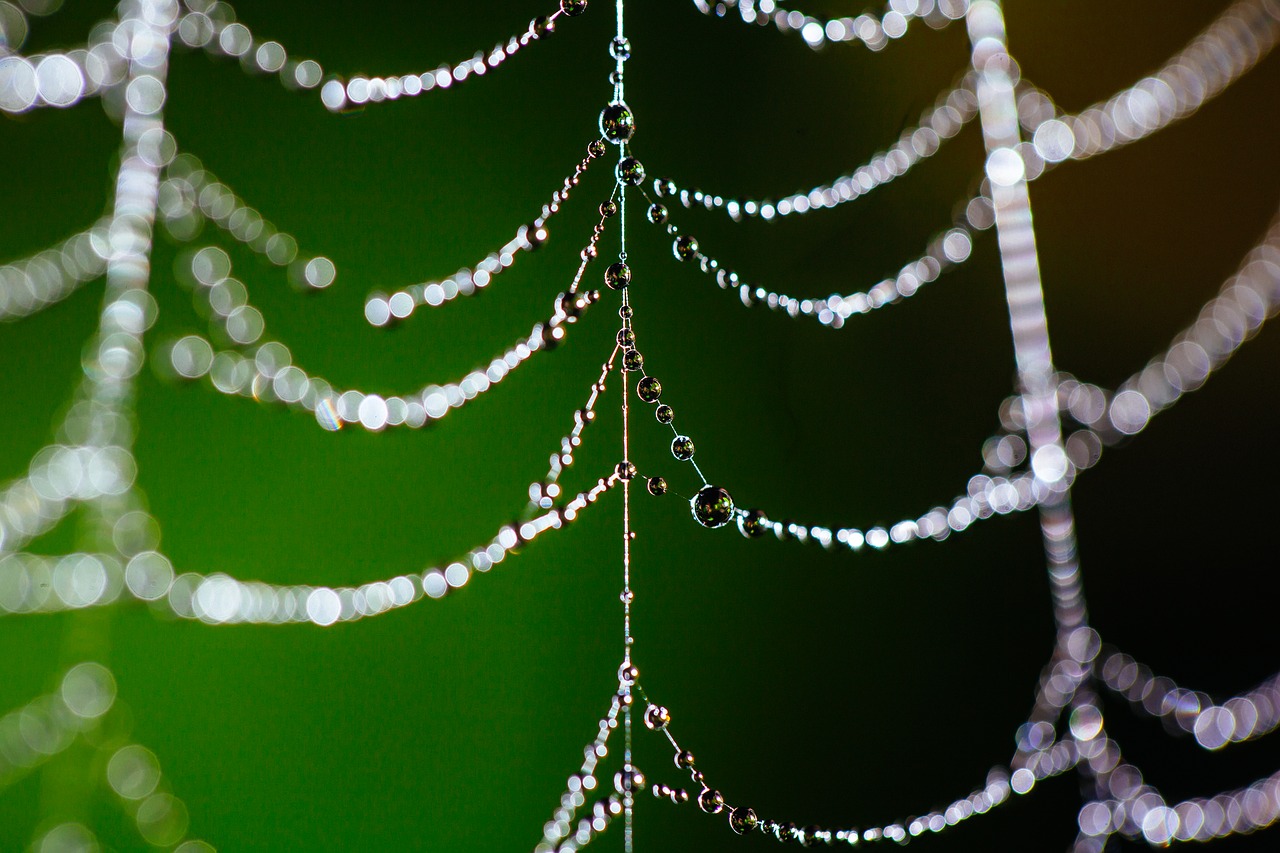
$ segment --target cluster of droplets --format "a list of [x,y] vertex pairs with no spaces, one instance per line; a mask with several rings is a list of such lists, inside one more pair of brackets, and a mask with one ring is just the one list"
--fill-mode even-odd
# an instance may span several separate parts
[[[634,373],[640,375],[635,384],[636,396],[643,402],[654,406],[654,418],[671,429],[673,436],[670,449],[675,460],[691,463],[704,484],[690,500],[690,508],[693,516],[703,527],[716,528],[726,525],[735,517],[734,501],[726,489],[708,483],[694,460],[695,448],[692,438],[680,433],[674,424],[674,411],[671,406],[661,401],[663,390],[661,381],[645,372],[644,357],[637,345],[637,338],[632,322],[633,308],[625,303],[620,310],[624,319],[624,326],[617,334],[617,345],[623,349],[623,369],[625,373]],[[620,260],[610,265],[603,274],[606,287],[618,291],[628,289],[632,280],[632,272],[627,264]],[[647,490],[654,496],[661,496],[669,490],[666,479],[654,475],[646,481]],[[636,475],[635,465],[626,460],[618,465],[618,473],[628,479]]]

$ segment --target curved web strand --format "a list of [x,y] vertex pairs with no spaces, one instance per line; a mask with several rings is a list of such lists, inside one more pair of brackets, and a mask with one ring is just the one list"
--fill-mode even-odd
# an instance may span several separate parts
[[936,154],[946,140],[956,136],[977,114],[974,75],[970,72],[963,76],[959,84],[940,93],[934,107],[921,115],[918,126],[903,131],[896,142],[885,151],[877,153],[866,163],[828,183],[775,200],[724,196],[678,185],[669,179],[656,179],[653,183],[655,193],[663,200],[691,209],[722,210],[736,223],[755,218],[769,223],[819,210],[834,209],[857,199],[907,173],[911,168]]
[[[57,429],[57,440],[39,449],[32,457],[26,475],[0,486],[0,558],[20,551],[32,540],[52,529],[77,507],[128,498],[134,487],[138,468],[131,451],[119,441],[132,435],[134,428],[129,417],[95,395],[95,379],[85,378]],[[149,306],[148,297],[136,291],[121,298],[108,316],[145,317]],[[0,600],[15,593],[11,579],[0,573]]]
[[[1280,220],[1278,216],[1262,240],[1244,258],[1238,272],[1222,284],[1218,295],[1206,303],[1196,323],[1179,333],[1163,354],[1125,382],[1113,393],[1059,373],[1057,385],[1058,407],[1084,427],[1067,436],[1064,446],[1072,466],[1071,477],[1098,464],[1103,447],[1117,442],[1140,430],[1156,413],[1172,406],[1181,396],[1203,383],[1211,371],[1220,367],[1280,309]],[[922,539],[942,541],[984,519],[1035,509],[1049,494],[1026,467],[1027,452],[1020,398],[1012,397],[1001,405],[1002,431],[983,442],[984,471],[969,478],[964,494],[915,518],[909,517],[883,526],[834,528],[789,520],[773,520],[759,510],[734,509],[734,517],[740,531],[751,539],[772,533],[779,541],[816,542],[826,549],[842,546],[852,551],[877,550]],[[675,439],[682,436],[672,421],[667,425]],[[642,364],[637,371],[642,378],[653,379]],[[707,484],[699,469],[699,480]]]
[[[813,541],[825,548],[843,547],[856,552],[865,549],[882,550],[889,546],[929,538],[941,541],[983,519],[1030,510],[1046,499],[1050,494],[1029,470],[1011,471],[1025,461],[1025,456],[1013,459],[1003,472],[980,473],[968,479],[965,493],[946,506],[938,506],[914,518],[907,518],[886,526],[833,528],[788,520],[772,521],[760,509],[745,510],[733,505],[724,523],[734,520],[743,536],[755,539],[772,532],[778,540],[803,543]],[[651,395],[651,402],[658,405],[654,415],[671,430],[673,455],[678,443],[686,443],[687,456],[675,458],[689,461],[704,488],[713,488],[694,460],[696,452],[693,440],[677,429],[671,409],[662,401],[665,391],[641,362],[635,369],[643,382],[656,384],[657,395]],[[984,442],[984,449],[1000,436]],[[1086,458],[1084,468],[1093,462]]]
[[79,504],[121,495],[131,489],[136,473],[136,464],[129,453],[116,446],[86,444],[51,444],[41,449],[32,459],[27,476],[11,482],[0,490],[0,556],[17,552],[33,539],[50,530]]
[[559,482],[560,477],[574,462],[576,451],[582,446],[585,428],[595,421],[595,408],[600,396],[606,390],[606,379],[612,371],[621,346],[617,345],[602,367],[598,379],[592,384],[590,394],[585,405],[574,412],[574,424],[569,433],[562,438],[559,450],[551,455],[547,474],[540,480],[531,484],[529,488],[529,510],[550,509],[562,491]]
[[1118,835],[1155,846],[1167,846],[1173,842],[1204,842],[1257,831],[1272,825],[1280,818],[1280,771],[1256,781],[1247,787],[1180,801],[1171,805],[1159,789],[1146,780],[1140,768],[1126,760],[1115,742],[1107,739],[1095,772],[1096,796],[1084,804],[1078,814],[1079,836],[1073,850],[1079,853],[1099,853],[1111,836]]
[[[987,813],[1008,800],[1010,794],[1028,794],[1038,783],[1078,766],[1096,783],[1099,796],[1083,805],[1079,814],[1080,835],[1074,849],[1083,853],[1101,850],[1100,842],[1116,833],[1163,847],[1173,841],[1203,841],[1257,831],[1280,820],[1280,771],[1246,787],[1168,805],[1160,791],[1146,781],[1138,767],[1124,761],[1118,744],[1106,736],[1101,715],[1087,695],[1082,705],[1073,700],[1084,691],[1088,665],[1099,654],[1100,638],[1090,627],[1080,627],[1066,635],[1070,656],[1057,649],[1043,677],[1032,717],[1018,730],[1018,749],[1009,768],[992,768],[985,786],[941,809],[904,821],[865,828],[798,827],[794,823],[761,818],[750,808],[728,804],[720,791],[710,786],[691,753],[683,749],[670,730],[671,713],[637,689],[646,704],[644,719],[647,729],[663,732],[674,752],[676,766],[688,771],[698,793],[663,785],[652,786],[653,796],[680,804],[694,800],[705,814],[726,814],[730,829],[737,834],[754,831],[781,842],[799,841],[802,845],[891,841],[901,844],[926,833],[938,833],[973,816]],[[1108,652],[1102,664],[1109,680],[1141,666],[1116,652]],[[1068,705],[1074,707],[1069,719],[1070,737],[1056,740],[1054,724]],[[1249,694],[1270,702],[1275,679]]]
[[576,815],[599,785],[597,770],[601,759],[608,755],[607,744],[613,731],[618,727],[619,713],[623,706],[623,695],[617,692],[612,698],[609,709],[599,722],[597,736],[583,749],[584,759],[579,770],[570,777],[568,786],[560,798],[560,804],[549,821],[543,826],[543,838],[534,848],[534,853],[548,853],[568,849],[566,843],[579,849],[591,842],[595,836],[606,829],[612,817],[620,813],[623,806],[618,794],[598,795],[592,807],[590,816],[579,819]]
[[[143,840],[152,846],[173,848],[176,853],[204,853],[214,848],[203,842],[187,839],[189,824],[187,805],[174,795],[154,753],[137,743],[121,743],[117,734],[104,737],[103,726],[116,710],[117,683],[112,672],[98,662],[82,662],[65,671],[57,688],[0,717],[0,790],[81,742],[95,747],[93,767],[81,770],[98,784],[110,789],[114,802],[128,817]],[[99,849],[92,831],[79,822],[70,821],[43,828],[32,849],[82,850]]]
[[566,16],[557,5],[551,14],[533,18],[525,30],[487,51],[478,51],[471,57],[452,64],[445,63],[434,69],[397,76],[381,77],[354,75],[347,79],[327,72],[317,60],[293,58],[283,44],[275,40],[260,41],[246,25],[237,21],[235,9],[229,3],[210,0],[183,0],[188,11],[178,20],[176,32],[179,40],[188,47],[201,48],[212,54],[236,59],[247,73],[277,75],[282,85],[291,90],[319,90],[321,101],[330,112],[341,112],[379,103],[414,97],[428,92],[448,90],[471,78],[481,77],[493,72],[520,51],[554,33],[557,23]]
[[[287,267],[292,284],[303,289],[322,290],[333,284],[339,270],[328,257],[300,255],[296,237],[277,228],[190,154],[178,155],[167,170],[160,190],[159,209],[166,228],[175,238],[185,242],[194,238],[206,220],[276,266]],[[595,158],[594,146],[589,146],[587,154],[530,224],[520,226],[513,238],[474,266],[463,268],[447,278],[413,284],[386,295],[377,292],[369,297],[364,310],[365,318],[374,326],[386,326],[409,317],[418,307],[440,306],[457,298],[481,293],[522,254],[536,250],[549,238],[548,222],[558,213]],[[607,217],[602,215],[589,246],[597,245]]]
[[[1069,159],[1084,160],[1143,139],[1195,113],[1202,106],[1219,95],[1269,54],[1280,37],[1280,12],[1265,0],[1242,0],[1231,6],[1155,73],[1074,115],[1060,111],[1049,95],[1025,79],[1019,82],[1019,119],[1032,140],[1020,147],[1034,178],[1044,168]],[[977,114],[972,71],[957,86],[940,94],[933,109],[923,114],[918,126],[903,132],[894,145],[848,175],[781,199],[743,199],[682,187],[665,178],[654,182],[660,196],[685,207],[724,210],[735,222],[754,217],[767,222],[845,204],[905,173],[915,164],[935,154],[942,141],[953,136]]]
[[1053,742],[1042,748],[1020,749],[1011,763],[1015,782],[1011,783],[1010,768],[995,766],[988,773],[984,785],[944,807],[907,820],[862,828],[849,827],[831,828],[816,825],[798,826],[794,823],[761,817],[750,807],[732,805],[718,789],[714,788],[697,765],[695,755],[683,748],[670,729],[671,714],[666,708],[653,702],[641,688],[637,690],[645,704],[643,719],[647,729],[663,733],[672,748],[676,766],[688,772],[693,784],[689,789],[661,784],[651,785],[651,792],[656,799],[666,799],[678,805],[695,802],[703,813],[726,816],[728,825],[734,834],[757,833],[783,844],[797,842],[805,846],[839,843],[851,845],[883,841],[901,844],[926,833],[936,834],[978,815],[986,814],[1009,800],[1011,793],[1026,794],[1038,782],[1061,774],[1075,767],[1082,757],[1074,743],[1066,740]]
[[0,789],[17,782],[28,773],[68,749],[84,732],[96,728],[115,702],[116,682],[109,671],[97,663],[82,663],[65,672],[56,691],[36,697],[22,707],[12,710],[0,718]]
[[964,214],[955,220],[951,228],[934,236],[922,255],[904,265],[894,277],[884,279],[863,291],[846,294],[834,293],[824,298],[797,297],[746,282],[741,275],[703,251],[700,243],[693,235],[682,234],[677,226],[666,217],[661,218],[666,235],[673,238],[672,253],[677,261],[696,263],[697,269],[706,275],[711,276],[722,290],[735,292],[745,307],[761,306],[792,317],[809,317],[830,328],[844,328],[847,320],[854,315],[867,313],[914,296],[926,285],[936,280],[944,272],[967,261],[971,257],[975,231],[991,227],[990,200],[983,194],[973,198],[963,205]]
[[854,17],[820,18],[793,9],[788,10],[774,0],[693,0],[695,7],[706,16],[724,18],[734,9],[743,23],[774,28],[781,33],[797,33],[810,48],[817,50],[830,43],[858,43],[877,53],[893,41],[905,35],[911,20],[922,19],[930,28],[939,29],[965,16],[970,0],[915,0],[891,3],[889,9],[882,14],[865,13]]
[[[73,553],[60,556],[0,552],[0,615],[47,613],[113,605],[125,601],[143,601],[172,614],[213,624],[311,622],[320,626],[377,615],[428,598],[439,598],[465,585],[475,573],[483,573],[546,532],[563,528],[619,481],[616,472],[575,495],[565,497],[557,479],[575,461],[574,452],[581,444],[582,425],[589,423],[614,361],[612,355],[592,387],[585,407],[574,411],[575,426],[552,457],[552,473],[529,487],[530,501],[521,520],[502,526],[494,536],[443,568],[434,568],[356,586],[278,585],[238,580],[224,573],[176,575],[171,560],[159,550],[159,524],[146,511],[134,486],[136,469],[130,456],[128,477],[111,474],[106,464],[122,454],[104,460],[95,458],[113,448],[53,446],[36,455],[32,477],[46,493],[52,483],[71,484],[82,491],[65,497],[56,506],[68,509],[76,500],[92,504],[111,499],[117,503],[112,553]],[[76,432],[71,420],[92,421],[92,414],[73,409],[61,431]],[[89,491],[110,487],[107,494]]]
[[1038,164],[1087,159],[1146,138],[1163,129],[1194,114],[1203,105],[1218,96],[1271,52],[1280,36],[1280,9],[1270,0],[1240,0],[1229,7],[1185,47],[1151,75],[1074,115],[1060,112],[1046,93],[1034,87],[1022,93],[1019,105],[1019,118],[1033,140],[1020,146],[1030,170],[1038,168]]
[[[319,89],[321,103],[332,112],[343,112],[377,103],[413,97],[427,92],[448,90],[470,79],[492,73],[518,52],[554,33],[559,20],[568,17],[558,5],[549,15],[532,18],[526,29],[487,51],[477,51],[472,57],[425,71],[386,77],[355,75],[348,79],[327,73],[317,60],[293,58],[278,40],[259,41],[248,27],[236,20],[236,11],[229,3],[210,0],[185,0],[183,13],[167,27],[178,44],[237,60],[247,73],[276,75],[287,89],[306,91]],[[120,19],[105,19],[96,25],[84,47],[25,56],[15,52],[22,40],[7,39],[0,51],[0,112],[19,113],[42,107],[67,107],[116,87],[127,78],[127,62],[115,46]],[[7,4],[0,28],[26,36],[26,19],[13,5]]]
[[[1062,114],[1047,94],[1025,80],[1018,83],[1018,110],[1020,122],[1031,138],[1017,146],[1028,182],[1065,161],[1086,159],[1147,137],[1191,115],[1251,69],[1273,49],[1280,36],[1280,12],[1265,0],[1242,0],[1233,5],[1155,73],[1077,115]],[[976,230],[987,230],[993,221],[986,181],[982,193],[970,200],[952,229],[935,237],[923,256],[904,266],[894,278],[884,280],[862,292],[818,298],[797,297],[744,282],[739,275],[700,250],[695,238],[687,252],[675,252],[677,259],[697,261],[700,271],[714,276],[721,289],[736,290],[744,306],[762,305],[793,317],[810,316],[833,328],[841,328],[849,317],[910,298],[945,269],[969,259]],[[664,199],[675,199],[686,207],[724,208],[736,220],[748,215],[771,221],[787,215],[835,206],[857,197],[847,182],[854,178],[869,190],[907,169],[912,162],[901,139],[876,171],[876,160],[828,188],[823,187],[776,202],[754,200],[739,202],[694,190],[682,189],[662,178],[654,182],[655,191]],[[668,222],[667,233],[678,239],[679,230]]]
[[180,242],[189,242],[199,235],[204,224],[208,221],[273,265],[288,269],[291,284],[303,289],[324,290],[337,279],[337,267],[328,257],[301,255],[296,237],[278,228],[255,208],[239,197],[196,157],[188,153],[176,154],[165,170],[158,191],[158,220],[171,235]]
[[[487,287],[495,277],[511,267],[518,256],[539,249],[549,237],[548,223],[562,208],[563,204],[597,156],[594,142],[588,149],[588,155],[582,159],[556,192],[549,203],[543,205],[539,214],[530,224],[520,226],[512,239],[472,267],[464,267],[448,278],[409,285],[387,296],[379,293],[370,296],[365,305],[365,317],[374,326],[385,326],[408,317],[418,308],[425,306],[438,307],[458,297],[477,294]],[[602,213],[591,241],[592,248],[597,243],[607,217]]]
[[441,568],[431,568],[353,587],[281,585],[239,580],[225,573],[208,574],[186,573],[173,577],[170,567],[170,583],[157,603],[179,617],[215,624],[264,624],[309,623],[324,626],[375,616],[427,599],[439,599],[467,585],[474,576],[483,574],[548,531],[563,529],[618,482],[614,474],[557,506],[523,523],[504,525],[489,541],[482,543],[463,556]]
[[617,478],[613,475],[524,521],[503,525],[494,536],[447,565],[354,586],[282,585],[240,580],[226,573],[176,573],[171,559],[159,550],[142,550],[125,559],[106,554],[76,553],[59,556],[14,553],[0,558],[0,615],[50,613],[114,605],[126,601],[140,601],[179,617],[214,624],[279,624],[308,622],[323,626],[375,616],[416,603],[425,598],[439,599],[466,585],[476,573],[485,573],[548,531],[562,529],[616,484]]
[[1179,332],[1165,350],[1120,384],[1114,392],[1070,378],[1059,385],[1060,406],[1078,422],[1100,453],[1101,445],[1112,445],[1144,430],[1154,416],[1175,404],[1185,395],[1199,388],[1272,318],[1280,311],[1280,216],[1276,217],[1261,241],[1243,259],[1236,273],[1222,284],[1217,295],[1205,303],[1194,322]]
[[128,76],[128,61],[120,52],[116,38],[121,22],[118,18],[105,19],[94,26],[85,43],[69,50],[49,51],[28,55],[18,53],[27,33],[27,23],[21,9],[6,2],[0,9],[0,113],[18,114],[41,108],[69,108],[88,98],[98,96],[125,82]]
[[1132,708],[1143,715],[1167,720],[1194,737],[1198,745],[1207,750],[1217,751],[1231,744],[1258,739],[1280,727],[1280,672],[1250,690],[1222,701],[1215,701],[1206,692],[1180,687],[1172,678],[1154,673],[1150,668],[1114,648],[1104,648],[1099,668],[1100,681],[1111,691],[1127,700]]
[[[1078,470],[1096,465],[1104,448],[1114,445],[1145,429],[1152,419],[1207,382],[1213,372],[1220,369],[1280,311],[1280,217],[1275,218],[1261,241],[1244,256],[1237,270],[1202,307],[1195,322],[1177,333],[1165,350],[1111,391],[1061,372],[1058,377],[1057,402],[1060,411],[1081,427],[1066,439],[1068,455]],[[1025,430],[1025,416],[1017,399],[1011,397],[1001,405],[1002,432],[988,440],[982,449],[988,472],[1005,473],[1025,459],[1026,445],[1018,433]]]
[[[116,388],[104,394],[107,378],[103,376],[103,328],[111,328],[116,334],[110,341],[118,346],[126,339],[119,333],[127,329],[130,357],[141,357],[141,333],[155,320],[156,304],[146,291],[135,286],[109,298],[100,316],[99,327],[88,343],[87,352],[93,355],[84,365],[85,376],[57,430],[57,441],[38,450],[29,464],[27,475],[0,487],[0,557],[17,553],[31,540],[51,530],[77,506],[86,505],[93,511],[105,509],[113,526],[120,520],[111,505],[131,500],[138,469],[130,448],[135,428],[130,409],[119,402],[127,392]],[[99,257],[95,240],[105,240],[104,253],[109,254],[117,246],[114,262],[119,262],[119,246],[138,245],[137,220],[124,216],[118,226],[108,226],[103,233],[89,232],[88,244],[74,236],[68,242],[75,257],[90,252]],[[117,180],[144,188],[147,182],[135,179],[140,160],[133,158],[126,161]],[[0,600],[24,593],[0,574]],[[138,200],[122,191],[117,194],[125,208]],[[94,262],[86,259],[79,269],[91,269]],[[139,142],[140,148],[152,132],[146,131]]]
[[1106,417],[1113,431],[1129,436],[1141,431],[1155,414],[1173,405],[1184,395],[1200,387],[1215,370],[1219,369],[1280,310],[1280,221],[1279,217],[1273,223],[1263,242],[1251,251],[1236,274],[1225,282],[1219,293],[1202,308],[1196,321],[1178,334],[1168,348],[1141,370],[1122,383],[1106,405]]
[[[322,427],[334,431],[350,423],[374,432],[397,426],[421,427],[487,392],[536,353],[552,349],[565,338],[566,331],[598,297],[597,292],[562,292],[553,301],[553,312],[546,322],[535,324],[529,335],[481,369],[473,371],[458,382],[428,386],[416,392],[388,397],[360,390],[343,390],[295,365],[288,347],[277,341],[260,342],[266,327],[260,311],[248,302],[247,291],[239,281],[230,277],[232,263],[224,251],[208,246],[196,253],[191,262],[197,291],[212,312],[213,321],[239,347],[215,353],[210,340],[194,334],[184,337],[170,345],[166,359],[178,377],[195,380],[207,375],[212,386],[223,394],[244,396],[311,412]],[[589,261],[583,260],[578,276]]]
[[1280,819],[1280,770],[1243,788],[1221,792],[1212,796],[1191,798],[1169,806],[1157,807],[1144,818],[1141,835],[1148,843],[1161,844],[1171,841],[1194,841],[1203,842],[1235,835],[1252,833],[1270,826]]
[[89,228],[68,237],[58,243],[28,257],[8,262],[0,267],[0,321],[9,321],[28,317],[71,296],[82,284],[103,276],[109,251],[109,218],[103,218]]

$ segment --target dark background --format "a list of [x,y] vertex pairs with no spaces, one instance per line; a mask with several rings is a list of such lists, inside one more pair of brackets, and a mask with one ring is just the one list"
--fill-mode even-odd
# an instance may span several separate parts
[[[113,667],[135,739],[151,748],[192,814],[191,834],[225,849],[527,849],[535,843],[613,690],[620,653],[620,495],[611,494],[571,529],[543,540],[454,597],[341,627],[213,627],[156,617],[145,607],[0,620],[0,709],[20,706],[87,653]],[[949,541],[857,555],[697,528],[676,496],[635,500],[635,656],[648,692],[672,709],[674,731],[731,801],[798,824],[881,825],[946,805],[1008,760],[1054,634],[1035,514],[988,521]],[[393,393],[460,377],[527,332],[570,278],[610,176],[594,169],[553,227],[551,241],[477,298],[422,312],[394,331],[371,329],[360,314],[367,292],[446,275],[497,247],[536,212],[582,153],[608,94],[613,6],[594,0],[590,10],[482,81],[345,116],[199,52],[175,51],[165,119],[179,143],[276,224],[339,265],[336,286],[310,298],[292,293],[283,273],[222,238],[275,336],[300,364],[340,384]],[[973,260],[902,305],[854,319],[839,333],[741,305],[670,255],[667,242],[635,215],[631,251],[639,340],[709,478],[774,515],[864,527],[917,515],[961,492],[1014,378],[1007,317],[993,236],[979,238]],[[582,400],[617,327],[610,294],[554,353],[535,358],[492,393],[426,431],[323,433],[309,417],[143,376],[138,402],[140,479],[177,569],[285,582],[354,584],[448,561],[514,517]],[[1280,340],[1269,328],[1211,381],[1081,478],[1075,494],[1091,618],[1103,637],[1186,685],[1224,696],[1248,688],[1276,670],[1276,365]],[[1280,63],[1273,56],[1191,119],[1136,145],[1052,172],[1031,189],[1057,364],[1084,379],[1114,387],[1187,325],[1264,231],[1277,206]],[[919,24],[882,55],[844,44],[814,53],[797,37],[702,17],[689,2],[630,3],[627,93],[639,123],[633,146],[650,173],[730,195],[781,195],[843,174],[889,144],[964,68],[969,53],[962,23],[937,33]],[[973,185],[984,155],[976,121],[931,161],[857,203],[772,225],[676,210],[676,221],[749,279],[808,297],[864,289],[917,255]],[[238,10],[253,31],[335,71],[395,75],[459,60],[518,31],[552,3],[251,3]],[[1009,40],[1025,74],[1076,111],[1151,72],[1221,12],[1224,2],[1054,3],[1010,3]],[[0,257],[20,257],[88,224],[108,207],[119,130],[93,102],[0,121],[4,197]],[[49,435],[74,386],[102,293],[92,284],[63,304],[0,331],[0,471],[16,476]],[[1280,766],[1274,739],[1209,754],[1108,698],[1108,730],[1171,800],[1243,786]],[[916,843],[941,850],[1062,849],[1075,835],[1079,777],[1068,773],[991,814]],[[57,781],[87,756],[75,753],[0,795],[0,849],[23,847],[53,817],[80,819],[121,850],[136,846],[102,794],[65,813]],[[723,819],[643,798],[637,808],[637,850],[766,849],[764,838],[732,838]],[[152,287],[163,313],[149,344],[204,327],[172,274],[181,248],[159,239]],[[566,485],[587,486],[618,459],[615,381]],[[694,473],[668,456],[669,436],[642,411],[635,418],[632,459],[689,494]],[[78,42],[109,5],[73,2],[54,18],[34,21],[26,52]],[[653,780],[681,785],[664,739],[638,731],[638,762]],[[72,523],[34,544],[53,554],[73,548]],[[1218,849],[1274,850],[1275,830]],[[619,826],[599,846],[621,850]]]

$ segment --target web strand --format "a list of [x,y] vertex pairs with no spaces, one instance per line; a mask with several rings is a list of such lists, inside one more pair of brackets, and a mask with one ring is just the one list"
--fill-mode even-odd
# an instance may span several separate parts
[[[625,367],[621,374],[622,386],[621,418],[622,422],[622,466],[626,467],[627,475],[623,480],[623,635],[624,644],[623,669],[633,670],[632,655],[631,611],[633,599],[631,583],[631,545],[633,537],[630,514],[630,485],[634,470],[630,458],[629,416],[630,378]],[[621,692],[626,700],[623,709],[624,741],[624,759],[622,795],[624,818],[624,835],[623,844],[625,853],[634,853],[634,771],[633,762],[631,684],[621,683]],[[615,103],[625,103],[625,64],[629,55],[624,26],[624,0],[616,0],[616,35],[611,49],[616,62]],[[618,147],[619,231],[619,264],[627,261],[627,184],[621,180],[621,165],[627,154],[627,147],[624,139]],[[622,336],[631,333],[629,288],[623,287],[621,300]]]

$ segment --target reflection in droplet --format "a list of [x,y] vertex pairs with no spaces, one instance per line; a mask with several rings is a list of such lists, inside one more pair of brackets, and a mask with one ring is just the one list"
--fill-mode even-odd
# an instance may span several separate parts
[[97,839],[90,830],[78,823],[63,823],[51,829],[41,837],[33,849],[38,853],[97,853],[102,849]]
[[66,707],[78,716],[87,719],[94,719],[100,717],[108,711],[114,702],[116,694],[116,685],[114,677],[106,668],[96,663],[86,662],[77,665],[68,671],[62,680],[61,695]]
[[107,779],[113,790],[121,797],[132,800],[139,800],[152,794],[159,783],[161,774],[159,763],[152,752],[139,745],[128,745],[115,752],[110,759],[107,766]]
[[145,551],[133,557],[126,566],[125,575],[126,584],[133,595],[141,600],[152,601],[165,597],[174,579],[174,571],[168,559],[154,551]]
[[182,801],[168,794],[158,793],[150,796],[139,805],[136,814],[138,830],[145,840],[156,846],[172,846],[182,839],[187,830],[189,819],[186,806]]

